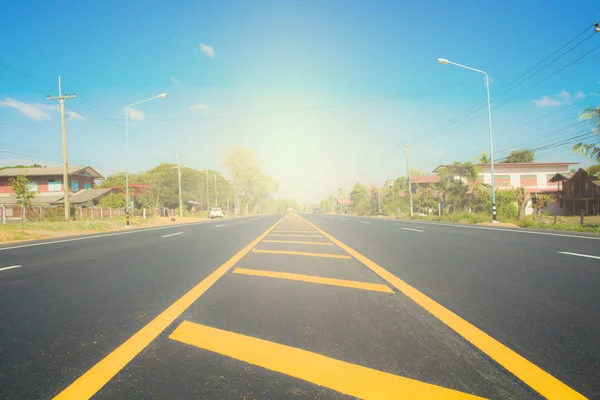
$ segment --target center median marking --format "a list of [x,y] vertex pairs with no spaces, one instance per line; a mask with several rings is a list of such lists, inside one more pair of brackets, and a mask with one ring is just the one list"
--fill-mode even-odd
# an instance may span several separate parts
[[351,257],[347,255],[332,254],[326,253],[322,253],[300,252],[295,251],[273,250],[264,250],[253,248],[252,253],[276,254],[283,255],[293,255],[315,257],[331,258],[344,259],[351,259]]
[[421,292],[360,253],[309,222],[305,221],[318,232],[345,251],[372,271],[441,321],[473,345],[541,395],[549,399],[585,399],[585,397],[570,387],[470,323]]
[[395,293],[389,286],[382,284],[346,280],[308,275],[273,271],[241,268],[237,268],[232,272],[235,274],[275,278],[290,280],[334,286],[345,287],[366,290],[388,293]]
[[56,396],[54,400],[89,399],[94,395],[170,325],[191,305],[234,266],[237,262],[247,254],[281,222],[282,218],[237,253],[167,308],[151,321],[71,384]]
[[190,322],[184,320],[169,337],[177,341],[252,364],[273,371],[281,373],[332,389],[351,396],[366,399],[418,398],[429,399],[481,399],[476,396],[384,372],[331,358],[312,352],[240,334],[222,330]]

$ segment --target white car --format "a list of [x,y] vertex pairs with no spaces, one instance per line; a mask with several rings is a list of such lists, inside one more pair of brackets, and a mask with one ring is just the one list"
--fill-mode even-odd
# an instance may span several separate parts
[[209,217],[210,219],[219,218],[223,219],[224,218],[224,214],[221,208],[213,208],[210,210]]

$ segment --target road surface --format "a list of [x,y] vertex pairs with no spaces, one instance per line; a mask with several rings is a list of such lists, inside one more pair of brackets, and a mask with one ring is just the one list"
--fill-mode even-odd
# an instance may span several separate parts
[[95,237],[0,247],[0,399],[139,399],[162,398],[176,399],[399,398],[597,398],[600,394],[600,237],[339,216],[285,214],[108,234]]

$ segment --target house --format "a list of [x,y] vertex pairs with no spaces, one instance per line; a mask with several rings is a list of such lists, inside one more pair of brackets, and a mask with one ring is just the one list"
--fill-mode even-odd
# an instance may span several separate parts
[[[565,174],[569,174],[569,166],[578,164],[573,162],[535,162],[531,163],[494,163],[494,181],[496,190],[514,189],[522,187],[527,192],[531,195],[532,199],[528,201],[525,210],[525,214],[529,215],[533,213],[532,203],[538,195],[547,194],[551,196],[546,211],[552,214],[562,214],[565,212],[559,200],[559,187],[557,182],[551,181],[557,173]],[[478,182],[491,186],[492,181],[490,164],[487,163],[483,164],[474,164],[480,171],[477,177]],[[461,165],[455,164],[449,165],[440,165],[433,171],[436,172],[442,167],[447,167],[450,175],[454,180],[466,182],[466,178],[460,174]]]
[[428,188],[435,184],[440,182],[440,175],[430,175],[428,176],[410,176],[411,189],[412,193],[416,193],[417,187],[422,188]]
[[560,207],[564,214],[580,215],[582,211],[587,215],[597,215],[600,211],[600,180],[590,174],[585,170],[581,168],[574,173],[557,173],[550,179],[551,183],[556,183],[558,186],[558,198]]
[[[63,167],[33,167],[29,168],[9,168],[0,170],[0,204],[9,205],[13,205],[17,203],[10,183],[10,179],[21,175],[25,175],[29,182],[30,191],[36,191],[36,195],[32,200],[32,205],[52,205],[59,204],[64,197],[63,184]],[[96,180],[102,180],[105,178],[91,167],[85,167],[70,165],[68,169],[69,176],[68,181],[70,192],[69,198],[74,197],[74,205],[77,200],[76,194],[84,191],[88,194],[80,198],[86,198],[86,203],[94,199],[87,199],[93,193],[95,198],[107,194],[107,191],[99,192],[93,192],[94,184]]]
[[[494,179],[495,187],[500,190],[522,187],[527,191],[531,193],[554,193],[558,191],[558,185],[550,180],[557,173],[569,173],[569,166],[578,164],[573,162],[535,162],[533,163],[494,163]],[[478,182],[490,185],[492,184],[491,172],[491,168],[490,164],[475,164],[475,166],[481,170],[477,178]],[[460,176],[459,171],[460,166],[455,164],[449,165],[440,165],[433,171],[436,172],[442,167],[447,167],[451,175],[457,180],[461,180],[466,183],[464,177]]]

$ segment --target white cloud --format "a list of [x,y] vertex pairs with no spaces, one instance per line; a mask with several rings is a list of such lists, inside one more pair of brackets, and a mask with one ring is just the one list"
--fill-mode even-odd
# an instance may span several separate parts
[[177,78],[173,77],[170,77],[170,79],[172,83],[180,85],[181,84],[181,80],[180,82]]
[[195,111],[199,111],[208,109],[209,107],[207,104],[203,103],[197,103],[199,104],[195,104],[191,106],[190,105],[190,110]]
[[563,104],[562,102],[556,99],[550,98],[548,96],[544,96],[537,100],[533,100],[533,103],[538,107],[551,107],[558,106]]
[[0,102],[0,107],[15,108],[13,109],[19,110],[22,114],[28,118],[36,120],[45,120],[50,119],[50,115],[43,111],[41,105],[25,103],[15,99],[8,97],[1,101]]
[[579,91],[575,96],[576,99],[582,99],[586,97],[586,94],[581,91]]
[[564,98],[562,99],[568,100],[571,96],[571,94],[564,89],[563,89],[555,96],[557,97]]
[[[66,110],[66,115],[67,119],[80,120],[85,120],[85,117],[78,113],[74,111],[68,110]],[[56,104],[42,104],[36,103],[35,106],[46,109],[58,112],[60,112],[60,106]]]
[[213,57],[217,54],[216,53],[214,49],[211,45],[201,44],[199,47],[201,52],[211,58],[215,58]]
[[146,115],[142,111],[136,110],[132,108],[129,108],[128,115],[129,119],[132,120],[137,120],[141,121],[146,119]]

